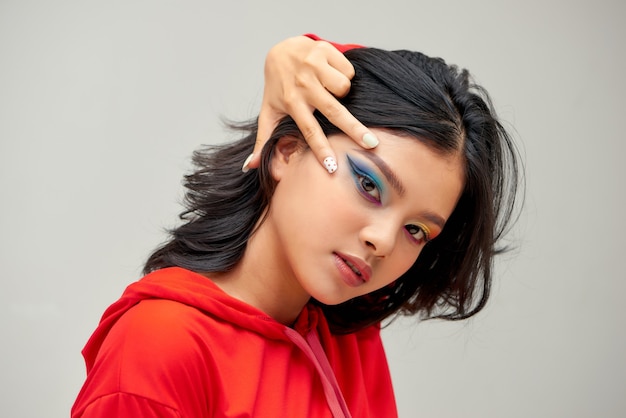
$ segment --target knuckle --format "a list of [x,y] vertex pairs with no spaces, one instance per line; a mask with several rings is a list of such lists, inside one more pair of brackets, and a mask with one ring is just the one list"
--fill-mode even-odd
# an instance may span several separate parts
[[257,136],[255,141],[254,148],[255,150],[259,148],[262,148],[263,145],[266,141],[268,139],[260,136]]
[[313,71],[320,66],[320,59],[318,54],[311,53],[305,57],[303,61],[303,67],[307,69],[309,71]]
[[326,41],[319,42],[319,40],[316,44],[316,48],[321,52],[325,53],[337,51],[337,50],[330,42]]
[[297,105],[301,100],[300,95],[293,91],[288,91],[290,92],[285,92],[283,95],[283,105],[288,114],[289,113],[292,112],[297,106]]
[[[350,123],[347,129],[351,132],[355,133],[363,130],[365,131],[364,133],[368,132],[366,130],[366,129],[359,121],[355,120],[354,121]],[[359,135],[357,136],[361,136],[363,135]]]
[[335,94],[339,97],[343,97],[349,93],[351,87],[351,83],[349,79],[345,78],[341,78],[337,84]]
[[334,99],[324,104],[323,109],[319,109],[330,121],[335,120],[341,116],[343,112],[343,106],[337,101]]
[[295,74],[294,79],[294,84],[298,87],[306,87],[308,83],[308,77],[306,77],[303,73],[299,72]]
[[311,146],[313,145],[312,142],[319,132],[319,128],[312,126],[305,126],[301,131],[302,134],[306,142]]
[[349,78],[347,79],[352,79],[355,75],[355,70],[353,65],[348,61],[348,66],[345,70],[345,75]]

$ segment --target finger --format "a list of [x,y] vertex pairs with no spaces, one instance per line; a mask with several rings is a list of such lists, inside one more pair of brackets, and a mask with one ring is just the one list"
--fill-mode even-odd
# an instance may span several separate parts
[[312,104],[334,125],[342,131],[355,142],[364,148],[369,149],[376,147],[378,144],[378,140],[375,134],[365,126],[355,117],[334,97],[327,92],[324,94],[317,95],[317,100]]
[[333,94],[338,97],[343,97],[348,93],[351,85],[350,81],[354,74],[354,68],[350,62],[338,51],[334,47],[330,46],[331,49],[325,48],[318,48],[315,52],[310,54],[305,61],[306,64],[311,71],[309,72],[302,72],[295,77],[301,81],[304,86],[307,82],[313,82],[320,83]]
[[317,77],[324,88],[337,97],[344,97],[350,92],[351,82],[347,76],[331,66],[327,66],[318,70]]
[[309,147],[321,165],[331,174],[337,170],[337,162],[335,154],[330,145],[328,140],[316,119],[313,115],[311,109],[306,106],[301,106],[293,109],[291,115],[298,127]]
[[242,169],[246,171],[249,169],[258,168],[261,160],[261,153],[264,146],[270,137],[277,123],[277,117],[268,106],[270,105],[263,105],[258,118],[258,126],[255,144],[251,157],[247,160]]
[[319,46],[319,50],[312,52],[312,57],[319,53],[323,55],[330,66],[334,68],[349,79],[353,78],[355,74],[354,68],[350,61],[345,56],[345,55],[328,42],[318,42]]

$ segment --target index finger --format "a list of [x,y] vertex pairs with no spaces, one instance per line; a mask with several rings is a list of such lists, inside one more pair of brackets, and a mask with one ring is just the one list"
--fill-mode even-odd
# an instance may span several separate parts
[[320,97],[319,102],[313,104],[330,122],[342,131],[355,142],[364,148],[369,149],[376,147],[378,144],[378,140],[374,134],[349,112],[347,108],[340,103],[336,98],[329,93]]

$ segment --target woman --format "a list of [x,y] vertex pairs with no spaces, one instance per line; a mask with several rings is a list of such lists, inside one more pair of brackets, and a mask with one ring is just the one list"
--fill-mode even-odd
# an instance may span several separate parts
[[253,148],[259,130],[256,122],[238,127],[246,134],[239,142],[198,151],[193,155],[197,170],[187,177],[187,210],[182,216],[184,224],[172,231],[170,240],[151,255],[144,268],[148,276],[128,287],[121,299],[110,307],[84,350],[89,375],[73,409],[74,416],[339,417],[392,417],[397,415],[389,373],[379,334],[380,322],[397,313],[452,319],[467,318],[481,309],[488,298],[492,263],[498,241],[510,219],[517,181],[516,150],[495,117],[484,91],[471,83],[467,72],[419,53],[359,48],[344,53],[356,70],[350,91],[340,103],[380,141],[373,151],[364,151],[318,112],[314,116],[333,147],[334,166],[325,157],[326,173],[318,168],[318,160],[291,117],[283,117],[258,156],[258,170],[241,173],[240,168]]

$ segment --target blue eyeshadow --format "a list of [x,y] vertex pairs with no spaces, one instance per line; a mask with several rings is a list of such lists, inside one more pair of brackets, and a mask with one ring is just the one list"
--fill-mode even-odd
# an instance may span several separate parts
[[371,179],[382,194],[384,190],[383,183],[378,175],[374,172],[366,165],[357,161],[353,160],[349,155],[346,155],[347,160],[353,172],[359,175],[367,177]]

